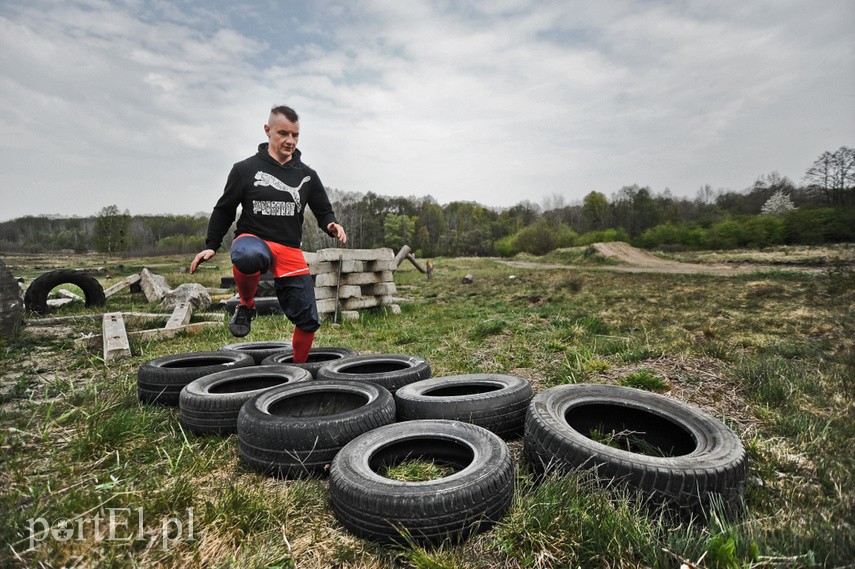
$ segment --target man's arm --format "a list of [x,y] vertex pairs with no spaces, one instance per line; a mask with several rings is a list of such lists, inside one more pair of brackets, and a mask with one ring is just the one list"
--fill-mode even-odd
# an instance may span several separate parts
[[234,220],[237,206],[242,198],[242,192],[240,184],[240,176],[235,165],[230,172],[222,195],[215,206],[209,220],[205,242],[206,248],[197,254],[191,263],[189,271],[191,274],[195,272],[200,264],[211,259],[216,253],[222,242],[223,238]]

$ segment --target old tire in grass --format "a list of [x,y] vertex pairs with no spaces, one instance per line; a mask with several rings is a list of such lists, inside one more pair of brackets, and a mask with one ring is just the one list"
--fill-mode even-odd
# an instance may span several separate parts
[[167,406],[179,406],[180,391],[189,383],[201,377],[229,369],[248,367],[256,365],[253,359],[249,354],[234,351],[205,351],[201,352],[191,352],[160,357],[144,362],[138,370],[137,379],[139,401]]
[[594,384],[574,384],[546,389],[534,397],[529,407],[525,425],[524,454],[536,472],[554,468],[562,472],[580,470],[591,471],[597,479],[617,482],[640,492],[652,507],[665,506],[684,517],[705,516],[715,502],[730,514],[741,508],[748,471],[746,451],[737,435],[721,422],[704,412],[675,399],[633,388]]
[[241,406],[248,400],[265,390],[282,385],[311,380],[311,374],[306,370],[292,366],[277,365],[267,366],[255,366],[227,370],[204,376],[192,381],[181,390],[179,398],[179,405],[182,423],[190,430],[198,434],[224,434],[235,433],[237,429],[237,420]]
[[45,314],[48,310],[47,302],[49,291],[62,284],[73,284],[80,288],[85,295],[85,307],[103,306],[106,301],[103,287],[96,278],[80,270],[74,269],[59,269],[45,273],[34,279],[27,289],[24,297],[25,307],[38,314]]
[[352,350],[344,348],[332,347],[311,347],[309,353],[307,362],[303,363],[293,363],[293,349],[285,350],[269,356],[262,361],[262,365],[291,365],[303,368],[309,371],[313,378],[317,378],[319,369],[334,361],[357,354]]
[[[514,469],[507,445],[500,437],[482,427],[462,422],[442,420],[419,420],[392,424],[363,434],[347,444],[336,456],[330,471],[330,499],[333,510],[340,522],[357,536],[379,542],[405,542],[412,540],[418,543],[438,544],[444,541],[457,542],[472,534],[489,528],[505,514],[513,498]],[[443,478],[410,482],[397,480],[381,475],[386,469],[414,459],[452,467],[457,471]]]
[[358,435],[393,422],[395,418],[394,400],[388,390],[374,384],[366,383],[318,380],[302,382],[270,389],[248,400],[240,410],[237,427],[239,456],[248,466],[262,473],[283,478],[299,478],[326,474],[334,457],[343,446]]
[[[267,315],[275,315],[283,313],[279,300],[276,296],[266,297],[257,296],[255,299],[255,308],[258,316]],[[228,300],[223,303],[228,314],[233,315],[237,307],[240,303],[240,299],[235,297]]]
[[416,382],[402,387],[395,392],[396,407],[399,421],[423,419],[440,419],[459,420],[481,426],[503,437],[510,437],[522,434],[526,412],[533,394],[529,382],[522,377],[497,374],[465,374],[445,377],[436,377]]
[[431,369],[427,361],[417,356],[398,354],[372,354],[350,356],[330,363],[322,367],[316,376],[320,379],[331,379],[345,381],[369,382],[380,385],[393,393],[402,386],[431,377]]
[[219,350],[233,350],[247,353],[251,355],[258,366],[266,358],[292,349],[291,341],[247,341],[228,344],[220,347]]

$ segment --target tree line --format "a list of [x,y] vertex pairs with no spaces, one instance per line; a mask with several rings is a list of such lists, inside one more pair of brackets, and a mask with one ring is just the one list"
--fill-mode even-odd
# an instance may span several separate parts
[[[673,196],[668,190],[658,194],[640,185],[625,186],[609,197],[599,192],[589,192],[580,203],[567,204],[563,196],[556,193],[539,204],[527,200],[501,210],[462,200],[441,205],[431,197],[389,197],[327,189],[339,220],[346,227],[352,248],[390,247],[397,250],[407,243],[419,257],[515,255],[522,252],[541,255],[557,248],[584,245],[600,241],[626,241],[645,248],[686,249],[761,247],[782,244],[813,244],[855,241],[855,149],[842,147],[836,151],[823,153],[805,173],[801,185],[775,172],[759,177],[752,186],[741,191],[714,190],[709,184],[700,188],[694,198]],[[0,252],[95,251],[128,256],[193,253],[203,249],[208,215],[135,216],[111,204],[92,217],[28,216],[0,223]],[[306,213],[304,249],[310,251],[337,245],[318,228],[310,211]],[[230,232],[223,247],[229,247]]]

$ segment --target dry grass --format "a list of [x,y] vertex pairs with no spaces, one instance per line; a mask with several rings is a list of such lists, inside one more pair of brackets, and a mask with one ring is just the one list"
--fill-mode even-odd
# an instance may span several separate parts
[[[264,477],[241,465],[234,437],[194,437],[181,429],[176,410],[139,405],[135,392],[136,368],[147,359],[178,352],[209,350],[233,341],[224,328],[159,343],[133,344],[133,358],[106,366],[97,352],[76,351],[69,342],[28,337],[0,344],[3,366],[0,387],[0,451],[0,506],[7,515],[0,522],[0,566],[153,567],[458,567],[673,566],[679,558],[707,566],[804,567],[841,565],[855,557],[855,466],[850,446],[855,433],[854,364],[855,293],[841,277],[821,272],[768,272],[737,276],[630,274],[609,272],[600,267],[540,270],[509,267],[487,259],[436,259],[433,282],[405,266],[396,273],[404,314],[366,313],[360,322],[321,327],[317,345],[350,347],[361,352],[417,354],[428,359],[436,376],[486,372],[509,373],[528,378],[536,392],[565,382],[619,383],[641,370],[661,381],[665,394],[700,407],[730,425],[745,442],[752,462],[745,517],[704,527],[673,526],[632,509],[628,501],[592,491],[580,481],[564,479],[534,485],[520,456],[520,440],[509,444],[519,469],[516,503],[498,528],[457,546],[434,549],[381,547],[355,538],[338,524],[328,505],[325,479],[286,481]],[[108,508],[145,508],[143,540],[111,541],[89,527],[80,540],[46,539],[27,552],[28,519],[79,520]],[[65,266],[105,266],[104,284],[110,284],[143,264],[157,265],[173,286],[192,278],[177,270],[187,259],[124,260],[120,269],[114,259],[70,258]],[[290,339],[291,327],[282,318],[260,317],[254,327],[252,340]],[[188,507],[193,510],[194,539],[177,539],[164,549],[163,528],[176,518],[188,523]],[[124,292],[110,301],[109,310],[153,311],[136,297]],[[209,286],[217,286],[222,268],[192,277]],[[34,277],[40,270],[17,257],[7,264]],[[461,275],[474,274],[472,285],[461,284]],[[87,312],[73,307],[63,314]],[[73,325],[68,340],[81,329]]]

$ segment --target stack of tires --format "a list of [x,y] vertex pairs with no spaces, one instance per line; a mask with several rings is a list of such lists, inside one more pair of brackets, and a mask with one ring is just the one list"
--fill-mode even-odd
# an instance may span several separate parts
[[[510,507],[514,490],[514,467],[506,440],[522,436],[524,455],[534,473],[584,471],[611,484],[617,482],[648,495],[651,505],[667,507],[692,516],[703,515],[715,501],[735,506],[741,503],[747,476],[747,459],[741,442],[731,430],[709,415],[676,400],[635,389],[593,384],[567,385],[544,390],[534,397],[528,380],[513,375],[471,374],[432,378],[429,363],[416,356],[396,354],[361,355],[341,348],[313,348],[306,363],[294,365],[291,345],[248,342],[224,346],[218,351],[168,356],[144,363],[138,372],[139,399],[149,403],[179,406],[182,424],[198,434],[237,434],[239,458],[249,467],[264,474],[284,478],[329,475],[331,505],[341,524],[358,536],[380,542],[411,541],[426,544],[460,540],[494,525]],[[440,478],[407,482],[384,475],[387,470],[412,460],[429,461],[445,468]],[[604,440],[603,433],[634,433],[633,442],[624,448]]]

